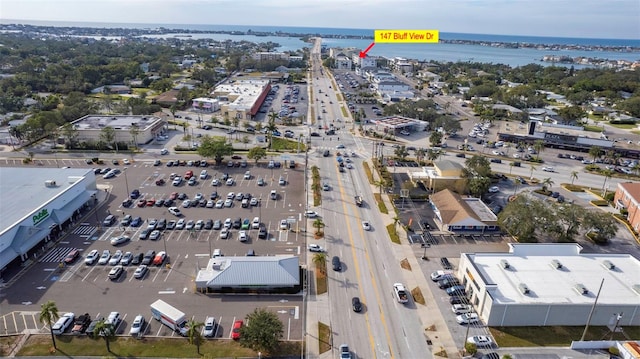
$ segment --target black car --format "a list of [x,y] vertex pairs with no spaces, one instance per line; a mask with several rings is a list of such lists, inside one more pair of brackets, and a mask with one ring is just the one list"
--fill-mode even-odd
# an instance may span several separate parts
[[268,233],[265,226],[262,223],[260,227],[259,226],[258,238],[262,239],[266,239],[268,235]]
[[332,261],[333,270],[336,271],[341,271],[341,262],[338,256],[333,256]]
[[490,162],[495,163],[502,163],[502,160],[498,158],[492,158],[491,157]]
[[106,319],[103,317],[98,317],[93,320],[86,329],[85,332],[89,337],[94,338],[94,331],[97,324],[104,321]]
[[138,254],[134,254],[132,258],[131,265],[137,265],[141,264],[144,257],[144,254],[142,253],[136,253]]
[[122,201],[122,206],[127,208],[133,205],[133,200],[129,199]]
[[204,228],[204,229],[208,230],[212,229],[213,225],[213,221],[212,219],[208,219],[205,221]]
[[167,207],[172,207],[174,203],[174,200],[170,199],[166,199],[164,202],[164,206]]
[[316,132],[313,132],[309,135],[312,137],[320,137],[320,134]]
[[458,296],[451,296],[449,299],[450,304],[463,304],[466,302],[466,298]]
[[453,267],[449,260],[445,257],[442,257],[440,260],[441,264],[445,270],[449,270],[453,269]]
[[242,224],[242,219],[238,217],[239,218],[234,219],[232,223],[232,227],[235,229],[240,229]]
[[353,297],[352,300],[352,307],[354,312],[361,312],[362,310],[362,304],[359,298],[360,297]]
[[150,265],[152,262],[156,254],[154,250],[148,250],[145,254],[142,260],[141,264],[148,265]]
[[210,199],[212,200],[216,200],[218,198],[218,194],[217,191],[213,191],[211,195],[210,194]]
[[166,219],[160,219],[157,224],[155,229],[162,230],[166,229],[166,223],[167,223]]

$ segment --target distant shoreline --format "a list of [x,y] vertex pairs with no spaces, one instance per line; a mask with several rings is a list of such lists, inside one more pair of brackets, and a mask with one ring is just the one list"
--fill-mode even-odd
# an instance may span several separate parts
[[[373,36],[345,32],[359,32],[346,29],[321,29],[325,31],[334,30],[335,33],[319,33],[319,29],[307,28],[316,32],[285,31],[279,30],[272,31],[246,30],[202,29],[157,27],[153,28],[116,27],[36,25],[15,23],[1,23],[0,31],[20,31],[24,32],[49,33],[74,36],[99,36],[142,37],[149,35],[170,35],[188,38],[190,34],[222,34],[234,36],[242,36],[249,35],[261,37],[269,36],[299,38],[304,41],[311,37],[319,37],[331,39],[350,39],[373,40]],[[528,41],[501,41],[476,39],[443,39],[441,34],[440,42],[445,44],[474,45],[511,49],[525,48],[546,51],[577,50],[584,51],[601,51],[631,53],[640,52],[640,46],[626,45],[599,45],[593,44],[539,43]],[[486,35],[488,37],[509,37],[518,38],[518,36]],[[530,39],[535,37],[522,36],[523,39]],[[473,35],[477,38],[482,35]],[[240,26],[227,26],[231,28]],[[260,25],[254,28],[262,28]],[[619,41],[612,39],[608,41]],[[288,28],[292,30],[297,28]],[[554,38],[545,38],[550,40]]]

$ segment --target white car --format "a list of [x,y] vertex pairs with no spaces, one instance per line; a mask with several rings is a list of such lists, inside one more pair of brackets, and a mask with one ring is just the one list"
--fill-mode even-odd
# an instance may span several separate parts
[[213,200],[208,200],[206,204],[206,208],[213,208],[215,204]]
[[92,265],[97,261],[100,256],[98,250],[94,249],[95,250],[91,250],[85,259],[85,264],[88,265]]
[[229,228],[232,226],[232,222],[231,218],[226,218],[224,222],[223,227],[228,229]]
[[203,336],[208,337],[213,337],[215,333],[214,331],[215,329],[215,319],[212,317],[207,317],[204,324]]
[[52,332],[56,335],[60,335],[64,333],[72,324],[75,319],[75,314],[70,312],[69,313],[65,313],[62,317],[60,317],[52,327]]
[[473,308],[471,305],[465,304],[453,304],[451,308],[453,313],[457,315],[469,313],[473,312]]
[[142,279],[144,277],[148,270],[148,266],[143,264],[136,268],[136,269],[134,273],[134,278],[138,279]]
[[220,184],[220,183],[219,179],[215,178],[211,181],[211,186],[219,186]]
[[494,343],[491,337],[482,335],[478,335],[480,336],[474,336],[467,338],[467,342],[475,344],[478,347],[490,347],[494,345]]
[[251,179],[251,175],[250,171],[246,171],[243,177],[245,180],[249,180]]
[[554,168],[549,166],[545,166],[541,168],[543,169],[542,170],[546,172],[555,172]]
[[184,200],[182,204],[183,208],[189,208],[191,205],[191,201],[187,199],[188,200]]
[[178,176],[173,179],[172,185],[175,186],[180,186],[180,185],[182,182],[182,178]]
[[491,193],[496,193],[500,191],[499,187],[495,186],[491,186],[493,187],[490,187],[488,191]]
[[117,250],[110,259],[109,258],[108,264],[113,266],[118,265],[122,257],[123,253],[121,250]]
[[167,155],[169,153],[168,149],[164,148],[160,151],[161,156],[162,155]]
[[287,220],[285,219],[284,219],[280,221],[280,226],[278,227],[282,230],[287,230],[289,228],[289,224]]
[[362,224],[362,226],[365,231],[369,231],[371,230],[371,226],[369,222],[367,221],[363,221]]
[[206,170],[202,170],[200,174],[199,178],[203,180],[207,179],[208,175],[207,171]]
[[224,200],[221,199],[217,201],[215,205],[215,208],[219,208],[217,209],[223,208],[224,204]]
[[110,251],[108,250],[103,250],[102,254],[99,259],[98,262],[99,265],[105,265],[108,263],[111,256]]
[[195,224],[194,220],[188,220],[185,226],[186,231],[187,230],[190,230],[194,228]]
[[123,159],[123,164],[125,165],[129,165],[132,163],[127,159]]
[[233,200],[229,199],[226,199],[224,202],[224,206],[228,208],[233,206]]
[[110,243],[111,245],[115,246],[126,243],[127,242],[130,240],[130,237],[126,236],[117,236],[111,238]]
[[478,314],[474,313],[467,313],[459,315],[456,317],[456,321],[460,324],[474,324],[478,322],[479,321]]
[[305,217],[310,218],[314,218],[318,217],[318,213],[314,211],[309,210],[304,213]]
[[184,229],[186,222],[187,221],[183,218],[181,218],[176,224],[176,229],[180,230]]
[[230,235],[230,232],[228,228],[223,228],[220,233],[220,238],[223,239],[228,239]]
[[178,217],[181,216],[181,212],[178,207],[169,207],[168,210],[171,214]]
[[145,324],[145,320],[143,316],[141,315],[137,315],[132,323],[131,328],[129,334],[132,335],[137,335],[141,333],[141,332],[144,328]]
[[324,252],[324,248],[316,244],[309,244],[308,247],[309,251],[314,252]]
[[246,232],[247,231],[242,230],[240,232],[239,230],[239,235],[238,240],[241,242],[246,242],[248,240],[248,236]]
[[453,271],[447,270],[440,270],[433,272],[430,276],[432,281],[436,282],[445,278],[446,277],[454,276],[453,275]]
[[226,185],[229,186],[233,186],[234,184],[234,179],[232,178],[228,178],[226,182]]
[[235,197],[235,193],[233,192],[229,192],[226,197],[226,199],[234,199]]
[[258,217],[254,217],[252,222],[251,227],[253,229],[258,229],[260,225],[260,218]]

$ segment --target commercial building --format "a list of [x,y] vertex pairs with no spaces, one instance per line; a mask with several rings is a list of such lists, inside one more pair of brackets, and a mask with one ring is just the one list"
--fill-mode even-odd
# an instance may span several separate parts
[[210,98],[197,98],[192,100],[192,109],[196,111],[215,112],[220,110],[220,104],[218,100]]
[[278,52],[257,52],[251,55],[252,59],[258,61],[265,61],[282,60],[289,61],[290,57],[288,53]]
[[205,269],[199,270],[196,279],[196,287],[200,290],[211,290],[215,291],[234,290],[268,291],[292,289],[300,285],[300,270],[298,257],[289,255],[277,255],[275,256],[247,256],[229,257],[221,256],[210,259]]
[[620,314],[619,326],[640,326],[640,261],[628,254],[581,253],[582,247],[577,244],[510,244],[509,253],[462,253],[457,273],[466,290],[467,296],[481,318],[489,326],[584,326],[591,316],[590,325],[602,326],[610,324]]
[[96,202],[96,182],[94,173],[92,169],[58,168],[37,168],[20,167],[16,168],[3,168],[0,172],[0,195],[2,199],[0,206],[0,274],[11,263],[25,261],[49,241],[53,240],[86,210]]
[[250,120],[256,115],[269,92],[271,88],[270,81],[266,80],[253,79],[251,80],[236,80],[232,82],[224,83],[217,86],[210,96],[220,101],[222,114],[232,119],[245,120]]
[[629,182],[627,183],[619,183],[617,186],[614,198],[614,202],[616,209],[627,211],[627,219],[632,227],[636,232],[640,230],[640,183],[635,183]]
[[[148,115],[87,115],[71,123],[77,132],[77,136],[76,140],[80,142],[96,142],[100,141],[103,128],[110,127],[114,129],[114,142],[127,143],[146,144],[153,140],[156,136],[162,133],[167,124],[166,120],[156,116]],[[137,128],[137,134],[133,135],[131,130],[133,126]]]
[[577,151],[588,152],[593,146],[597,146],[604,151],[611,150],[623,157],[640,159],[640,149],[632,143],[621,141],[610,140],[605,134],[595,132],[585,131],[583,127],[548,123],[536,121],[530,121],[527,125],[510,122],[504,122],[498,131],[498,140],[507,142],[532,144],[539,140],[543,141],[545,146],[550,147]]
[[421,181],[425,187],[429,189],[435,193],[447,189],[462,193],[466,188],[466,182],[462,176],[464,166],[454,161],[446,160],[438,160],[433,163],[434,166],[422,167],[421,171],[409,172],[409,177],[413,182]]
[[468,197],[463,197],[456,193],[448,189],[444,189],[430,196],[430,201],[435,214],[434,220],[436,224],[441,230],[456,233],[486,233],[499,231],[499,227],[497,224],[497,217],[485,203],[480,198]]

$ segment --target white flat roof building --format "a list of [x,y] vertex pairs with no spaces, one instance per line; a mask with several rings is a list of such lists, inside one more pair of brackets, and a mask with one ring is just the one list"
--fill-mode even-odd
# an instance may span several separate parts
[[[137,142],[137,144],[144,144],[150,142],[154,137],[162,132],[167,122],[162,118],[150,115],[87,115],[71,123],[78,132],[77,141],[100,141],[101,130],[106,127],[110,127],[114,129],[116,142],[129,143]],[[133,126],[137,127],[138,133],[134,138],[130,130]]]
[[603,279],[604,283],[591,321],[591,325],[607,325],[614,313],[624,313],[620,325],[640,326],[640,261],[628,254],[581,253],[582,247],[577,244],[510,244],[510,253],[462,253],[458,274],[466,288],[468,297],[485,323],[490,326],[522,326],[585,325]]
[[97,190],[93,169],[57,168],[40,168],[18,167],[16,168],[3,168],[0,172],[0,196],[2,200],[0,207],[0,271],[17,258],[27,260],[29,251],[42,241],[48,241],[71,220],[78,215],[80,209],[93,203],[95,194]]
[[248,120],[255,116],[271,88],[269,80],[259,80],[253,79],[251,80],[237,80],[230,83],[224,83],[217,86],[212,93],[211,96],[221,102],[221,111],[231,118],[236,118],[242,120]]

